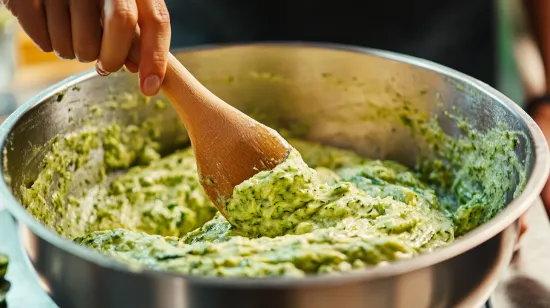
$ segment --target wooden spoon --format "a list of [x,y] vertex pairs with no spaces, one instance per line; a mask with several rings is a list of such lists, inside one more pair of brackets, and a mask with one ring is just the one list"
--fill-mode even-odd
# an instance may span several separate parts
[[[226,217],[225,205],[233,191],[234,187],[263,170],[270,170],[284,161],[287,157],[291,147],[276,131],[256,121],[217,97],[204,86],[171,54],[169,55],[167,70],[161,89],[170,101],[179,115],[187,130],[195,153],[200,181],[208,196],[222,214]],[[139,51],[136,42],[129,55],[130,60],[138,63]]]

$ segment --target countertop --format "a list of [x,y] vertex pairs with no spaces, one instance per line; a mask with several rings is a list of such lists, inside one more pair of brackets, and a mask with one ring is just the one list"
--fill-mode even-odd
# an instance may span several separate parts
[[0,252],[8,254],[10,261],[6,278],[11,283],[11,287],[7,295],[8,308],[50,308],[57,307],[53,301],[42,289],[35,277],[34,271],[27,262],[29,261],[23,253],[22,248],[19,244],[18,235],[15,222],[11,215],[5,210],[0,210]]
[[516,253],[508,269],[504,274],[501,282],[491,298],[494,308],[543,308],[550,307],[550,225],[548,217],[542,202],[539,199],[529,210],[527,214],[528,229],[520,243],[520,248]]

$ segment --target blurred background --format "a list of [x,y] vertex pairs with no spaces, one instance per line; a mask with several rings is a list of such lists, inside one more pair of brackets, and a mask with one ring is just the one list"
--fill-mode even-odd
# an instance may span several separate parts
[[[69,76],[93,67],[93,63],[83,64],[76,61],[69,61],[59,60],[53,53],[43,54],[21,30],[5,8],[0,6],[0,119],[40,90]],[[539,54],[525,25],[523,12],[520,0],[496,0],[495,4],[498,12],[497,27],[499,42],[498,54],[494,56],[499,58],[498,73],[498,89],[521,105],[527,96],[538,94],[544,91],[544,76]]]

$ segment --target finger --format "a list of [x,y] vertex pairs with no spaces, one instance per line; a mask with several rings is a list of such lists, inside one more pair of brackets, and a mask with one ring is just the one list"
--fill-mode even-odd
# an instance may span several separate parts
[[104,17],[103,20],[103,33],[99,58],[99,63],[103,70],[110,72],[117,72],[123,65],[127,57],[131,45],[138,19],[138,10],[135,0],[105,0],[103,10]]
[[548,216],[550,217],[550,182],[547,182],[541,194],[542,200],[543,202]]
[[520,218],[520,224],[519,237],[523,236],[523,234],[527,231],[528,227],[528,223],[526,214],[523,214]]
[[63,59],[74,59],[75,55],[74,55],[71,31],[71,20],[68,2],[60,0],[44,0],[48,31],[51,45],[57,56]]
[[102,77],[109,76],[110,74],[110,72],[105,71],[100,67],[99,62],[96,62],[95,67],[96,71],[99,76],[104,76]]
[[141,33],[141,44],[140,42],[141,55],[139,65],[140,88],[145,95],[151,96],[157,94],[163,81],[166,70],[171,36],[170,21],[167,8],[163,0],[137,0],[139,16],[138,22]]
[[52,52],[52,47],[49,35],[43,3],[41,0],[1,0],[17,19],[22,28],[38,47],[45,52]]
[[139,65],[129,60],[126,60],[124,64],[127,70],[133,73],[137,73],[139,70]]
[[526,214],[523,214],[519,219],[520,227],[517,240],[516,241],[514,248],[514,251],[518,251],[520,249],[520,245],[521,239],[525,233],[528,229],[528,223]]
[[[90,62],[98,59],[101,45],[101,38],[100,9],[97,1],[85,0],[70,0],[70,10],[72,34],[72,39],[74,52],[77,59],[82,62]],[[51,0],[54,1],[61,1],[59,0]]]

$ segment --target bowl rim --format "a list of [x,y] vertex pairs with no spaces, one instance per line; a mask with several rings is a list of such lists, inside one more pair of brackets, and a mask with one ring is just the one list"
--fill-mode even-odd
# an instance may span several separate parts
[[[354,281],[364,281],[391,277],[421,269],[443,262],[480,245],[501,232],[516,221],[535,201],[543,187],[550,172],[549,149],[545,138],[540,129],[531,117],[513,101],[492,87],[474,78],[434,62],[398,53],[376,49],[339,44],[315,43],[283,41],[279,42],[234,43],[204,45],[173,50],[176,57],[193,52],[219,50],[230,48],[262,47],[285,48],[307,48],[349,52],[363,54],[401,62],[418,67],[458,80],[476,88],[500,103],[524,122],[528,129],[533,142],[534,161],[532,174],[527,180],[524,191],[518,196],[502,211],[489,221],[459,238],[449,246],[405,260],[396,261],[384,266],[380,266],[347,272],[337,276],[327,275],[313,275],[298,279],[281,277],[265,278],[249,278],[211,277],[181,274],[172,271],[143,268],[139,269],[77,244],[59,235],[45,226],[28,213],[11,192],[3,176],[0,177],[0,196],[4,201],[6,208],[16,220],[29,228],[37,236],[59,249],[98,266],[130,274],[146,275],[151,278],[178,278],[194,284],[205,284],[235,288],[263,288],[294,287],[318,285],[337,285]],[[22,116],[47,99],[84,81],[98,76],[95,70],[89,70],[65,79],[49,87],[33,97],[11,114],[0,126],[0,161],[4,162],[4,150],[10,133]],[[0,164],[0,173],[4,173],[4,163]]]

